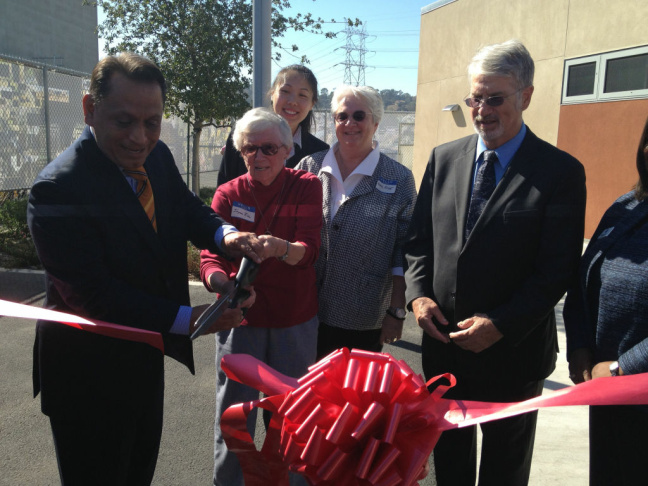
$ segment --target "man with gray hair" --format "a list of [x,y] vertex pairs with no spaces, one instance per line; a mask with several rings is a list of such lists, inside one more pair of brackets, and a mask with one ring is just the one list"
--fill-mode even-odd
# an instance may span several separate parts
[[[534,63],[525,46],[514,40],[483,48],[475,55],[468,69],[471,85],[470,95],[466,100],[477,134],[434,148],[421,184],[405,247],[408,266],[406,277],[408,305],[423,330],[422,359],[427,379],[450,371],[458,381],[446,394],[445,398],[512,403],[540,395],[545,379],[555,368],[557,341],[554,309],[576,273],[582,246],[586,192],[584,169],[576,159],[535,136],[523,121],[523,111],[528,108],[533,92]],[[536,412],[481,425],[483,436],[479,477],[479,485],[527,485],[529,477],[537,416]],[[437,485],[474,486],[476,478],[476,426],[444,432],[434,451]]]

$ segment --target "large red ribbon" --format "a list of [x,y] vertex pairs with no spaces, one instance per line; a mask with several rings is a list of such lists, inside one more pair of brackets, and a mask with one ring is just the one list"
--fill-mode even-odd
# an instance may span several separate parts
[[[549,407],[576,405],[648,404],[648,374],[597,379],[519,403],[494,403],[443,399],[442,394],[456,383],[454,376],[447,374],[432,378],[427,384],[403,361],[397,361],[389,354],[340,349],[312,366],[308,374],[298,380],[281,374],[251,356],[234,354],[223,357],[221,366],[230,378],[253,387],[266,394],[268,398],[229,407],[221,417],[221,429],[229,449],[237,454],[243,470],[246,486],[288,485],[287,470],[303,474],[312,485],[377,486],[415,485],[424,465],[443,431],[490,421]],[[255,406],[274,412],[262,450],[258,452],[247,429],[247,417]],[[442,378],[451,385],[440,385],[431,394],[426,387]]]
[[106,322],[98,320],[91,320],[65,313],[21,304],[3,300],[0,300],[0,316],[4,316],[40,320],[44,320],[58,322],[79,329],[110,337],[127,340],[145,343],[150,345],[164,352],[164,345],[161,333]]

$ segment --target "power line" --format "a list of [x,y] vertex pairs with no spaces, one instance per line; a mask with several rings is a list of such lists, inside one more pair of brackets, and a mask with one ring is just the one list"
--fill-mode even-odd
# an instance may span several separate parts
[[354,28],[348,25],[345,30],[347,42],[345,47],[346,53],[345,69],[344,80],[345,84],[359,86],[365,85],[365,56],[367,51],[365,47],[365,42],[368,35],[363,24],[362,29]]

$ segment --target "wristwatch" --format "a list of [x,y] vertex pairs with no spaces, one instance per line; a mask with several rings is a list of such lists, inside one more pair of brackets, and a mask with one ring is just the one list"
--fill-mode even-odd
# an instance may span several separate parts
[[391,307],[387,308],[386,313],[392,317],[398,320],[404,321],[407,313],[405,309],[404,308],[394,307]]
[[290,247],[290,243],[287,239],[286,242],[286,250],[285,254],[279,257],[277,257],[279,261],[285,261],[288,257]]
[[612,377],[613,376],[614,377],[619,376],[619,365],[618,361],[615,361],[610,364],[609,369]]

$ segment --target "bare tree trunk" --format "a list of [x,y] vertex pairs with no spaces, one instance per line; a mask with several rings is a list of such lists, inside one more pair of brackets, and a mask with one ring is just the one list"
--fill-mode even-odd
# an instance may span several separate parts
[[191,190],[199,196],[200,191],[200,140],[203,126],[202,122],[196,122],[193,126],[192,167],[192,185]]

